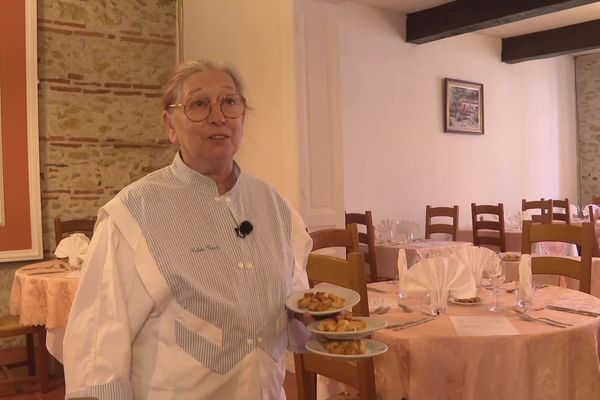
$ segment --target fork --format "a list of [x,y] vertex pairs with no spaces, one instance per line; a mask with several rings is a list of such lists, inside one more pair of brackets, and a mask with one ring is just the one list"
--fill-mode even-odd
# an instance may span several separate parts
[[557,321],[553,322],[551,322],[548,320],[539,318],[535,318],[523,312],[517,312],[520,318],[525,321],[530,322],[538,322],[549,325],[550,326],[561,328],[565,328],[570,325],[569,324],[565,324]]
[[379,314],[379,315],[387,313],[391,308],[391,306],[382,306],[384,305],[377,307],[373,312],[373,314]]

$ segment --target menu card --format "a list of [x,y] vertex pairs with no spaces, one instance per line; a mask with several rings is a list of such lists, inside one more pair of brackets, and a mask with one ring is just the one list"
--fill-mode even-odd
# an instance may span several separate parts
[[450,318],[455,330],[459,336],[495,336],[518,335],[519,331],[512,325],[506,317],[502,316],[450,316]]

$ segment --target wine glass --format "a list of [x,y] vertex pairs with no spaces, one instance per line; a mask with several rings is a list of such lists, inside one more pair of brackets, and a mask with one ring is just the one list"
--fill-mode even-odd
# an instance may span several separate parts
[[488,276],[493,287],[494,300],[494,304],[489,310],[493,312],[503,311],[503,308],[499,306],[498,301],[498,293],[500,285],[504,282],[506,274],[506,269],[504,263],[502,263],[499,256],[494,262],[488,265],[487,272]]

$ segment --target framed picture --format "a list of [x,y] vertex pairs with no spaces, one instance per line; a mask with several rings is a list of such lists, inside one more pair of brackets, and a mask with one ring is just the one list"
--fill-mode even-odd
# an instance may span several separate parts
[[8,262],[43,258],[40,183],[37,81],[37,57],[36,0],[2,0],[2,11],[0,17],[0,111],[2,143],[0,147],[0,209],[4,215],[0,215],[0,262]]
[[484,115],[483,92],[483,84],[446,78],[444,80],[444,108],[445,112],[444,121],[444,132],[459,133],[480,134],[484,134]]

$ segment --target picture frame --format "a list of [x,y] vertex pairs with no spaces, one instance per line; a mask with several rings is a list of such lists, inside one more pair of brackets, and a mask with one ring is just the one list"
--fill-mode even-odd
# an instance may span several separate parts
[[0,224],[0,263],[28,260],[42,259],[43,255],[40,178],[37,73],[37,0],[3,0],[0,16],[0,97],[1,105],[0,110],[3,129],[0,168],[3,195],[1,200],[4,215]]
[[484,84],[448,78],[444,78],[444,132],[453,133],[480,134],[484,134],[484,100],[483,85]]

